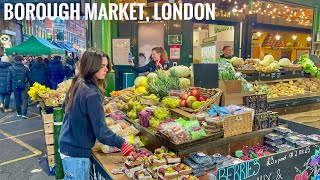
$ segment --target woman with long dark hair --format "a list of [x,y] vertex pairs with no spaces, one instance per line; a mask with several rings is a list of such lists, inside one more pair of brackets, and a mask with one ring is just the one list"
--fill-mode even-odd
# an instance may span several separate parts
[[105,122],[105,116],[103,107],[103,103],[105,90],[105,78],[110,68],[110,61],[108,56],[101,51],[93,49],[88,49],[83,55],[80,61],[79,73],[73,78],[72,83],[67,95],[64,107],[65,107],[65,115],[59,139],[60,153],[62,160],[65,175],[64,179],[89,180],[90,159],[91,155],[91,149],[94,145],[97,139],[102,143],[110,146],[114,146],[120,149],[124,155],[128,155],[135,150],[130,144],[126,143],[124,139],[118,136],[108,128]]

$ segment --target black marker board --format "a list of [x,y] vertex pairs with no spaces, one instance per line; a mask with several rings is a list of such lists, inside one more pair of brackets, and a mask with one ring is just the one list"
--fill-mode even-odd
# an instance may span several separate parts
[[315,166],[310,166],[310,161],[315,157],[317,157],[317,153],[320,149],[320,143],[317,144],[292,150],[271,155],[239,164],[218,169],[217,180],[320,180],[320,162]]
[[209,88],[218,88],[218,82],[219,78],[218,73],[218,64],[193,64],[194,79],[194,83],[195,87],[199,87],[211,89]]

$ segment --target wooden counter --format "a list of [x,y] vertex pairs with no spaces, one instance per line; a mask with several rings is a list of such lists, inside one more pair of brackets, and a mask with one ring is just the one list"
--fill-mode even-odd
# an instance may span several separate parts
[[301,124],[317,128],[320,128],[320,110],[312,110],[314,111],[309,111],[305,112],[292,114],[280,116],[281,119],[286,119],[284,120],[290,121]]
[[117,168],[124,167],[124,157],[121,152],[118,153],[106,154],[97,149],[93,149],[92,151],[93,157],[97,160],[108,175],[113,179],[129,180],[129,178],[124,174],[113,175],[111,172],[113,169]]

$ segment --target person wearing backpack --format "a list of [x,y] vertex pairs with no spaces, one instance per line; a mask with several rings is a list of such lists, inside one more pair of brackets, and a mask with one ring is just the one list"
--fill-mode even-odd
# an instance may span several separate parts
[[48,67],[50,75],[51,75],[50,79],[52,84],[52,89],[56,90],[58,88],[58,84],[62,82],[64,80],[65,74],[63,65],[61,61],[61,56],[54,56],[53,60],[50,63]]
[[27,115],[28,103],[28,95],[27,93],[30,87],[29,83],[30,79],[28,73],[29,73],[29,69],[22,63],[23,59],[21,56],[16,56],[15,59],[15,64],[11,67],[9,68],[8,81],[8,93],[14,92],[15,103],[17,111],[17,116],[19,117],[23,117],[24,119],[28,119]]
[[0,109],[4,108],[4,112],[12,112],[12,109],[9,109],[10,101],[11,92],[10,95],[7,91],[7,83],[8,85],[7,77],[9,72],[9,68],[13,65],[10,62],[10,61],[9,57],[5,56],[2,56],[0,64],[0,100],[1,98],[0,105]]

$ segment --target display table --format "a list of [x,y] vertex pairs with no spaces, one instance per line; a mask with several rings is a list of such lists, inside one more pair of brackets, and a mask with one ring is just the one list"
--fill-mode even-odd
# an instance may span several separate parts
[[320,128],[320,110],[316,110],[312,111],[309,111],[301,113],[298,113],[286,115],[279,117],[282,119],[286,119],[286,120],[302,124],[313,127],[318,128]]
[[99,149],[95,148],[92,151],[92,176],[97,178],[98,179],[102,179],[101,176],[105,179],[119,179],[123,180],[130,179],[124,174],[114,175],[110,172],[115,168],[124,167],[124,157],[121,152],[118,153],[106,154],[102,152]]
[[[235,165],[218,169],[218,179],[222,180],[235,179],[247,179],[251,180],[262,179],[294,179],[298,174],[302,175],[304,173],[308,172],[310,178],[316,177],[320,168],[320,162],[316,167],[309,164],[310,160],[314,158],[316,154],[320,149],[320,143],[314,145],[298,148],[288,151],[273,154],[260,158],[251,160]],[[125,174],[115,175],[111,173],[112,170],[119,167],[124,167],[124,157],[122,153],[104,154],[95,147],[92,151],[93,156],[92,159],[92,176],[97,179],[117,179],[125,180],[129,178]],[[243,145],[247,145],[251,146],[256,140],[254,139],[260,139],[263,134],[271,132],[268,129],[263,131],[258,131],[237,136],[220,139],[199,147],[190,148],[187,152],[195,152],[208,146],[216,152],[223,154],[228,154],[234,156],[231,149],[237,150],[241,149]],[[282,123],[287,123],[289,128],[296,132],[308,135],[310,134],[319,133],[319,129],[284,120],[281,120]],[[204,180],[208,179],[207,175],[198,178]],[[212,155],[213,151],[207,152],[207,153]],[[214,144],[216,146],[212,148]]]

